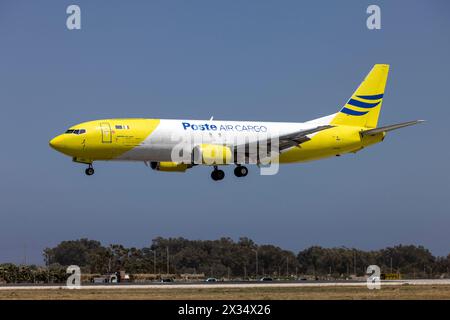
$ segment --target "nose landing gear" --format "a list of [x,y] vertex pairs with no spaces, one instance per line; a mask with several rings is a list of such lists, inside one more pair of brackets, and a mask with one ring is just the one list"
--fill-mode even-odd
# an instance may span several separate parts
[[225,174],[223,170],[219,170],[217,166],[214,166],[214,169],[211,174],[211,178],[215,181],[218,181],[223,179],[225,175]]
[[85,174],[89,176],[93,175],[95,171],[94,170],[91,163],[90,165],[89,163],[89,167],[87,169],[86,167]]

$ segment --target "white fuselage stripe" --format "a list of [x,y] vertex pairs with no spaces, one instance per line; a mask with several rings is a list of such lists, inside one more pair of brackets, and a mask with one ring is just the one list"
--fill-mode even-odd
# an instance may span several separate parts
[[190,141],[200,141],[207,144],[222,144],[244,139],[250,141],[258,139],[262,136],[271,138],[302,130],[309,129],[320,125],[329,124],[335,115],[331,115],[303,123],[277,122],[237,121],[203,120],[177,120],[161,119],[157,128],[138,146],[114,159],[117,160],[156,161],[172,161],[171,153],[175,145],[180,144],[180,138]]

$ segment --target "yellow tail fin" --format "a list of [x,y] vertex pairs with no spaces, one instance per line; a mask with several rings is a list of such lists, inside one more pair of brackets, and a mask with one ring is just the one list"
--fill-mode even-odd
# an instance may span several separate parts
[[369,73],[345,105],[331,122],[331,124],[357,126],[371,128],[376,128],[381,108],[390,65],[384,64],[376,64]]

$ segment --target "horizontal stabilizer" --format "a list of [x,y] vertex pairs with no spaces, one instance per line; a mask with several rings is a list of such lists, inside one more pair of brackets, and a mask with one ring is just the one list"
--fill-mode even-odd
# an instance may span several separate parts
[[380,127],[373,129],[362,131],[360,132],[362,136],[374,135],[379,133],[386,132],[390,131],[409,126],[424,122],[426,120],[414,120],[416,121],[411,121],[397,124]]

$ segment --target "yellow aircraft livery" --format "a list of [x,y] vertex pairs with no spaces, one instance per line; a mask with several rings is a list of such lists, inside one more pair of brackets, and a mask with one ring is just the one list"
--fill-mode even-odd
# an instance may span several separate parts
[[[224,178],[224,172],[217,167],[221,165],[235,165],[234,174],[238,177],[247,176],[248,170],[243,164],[254,164],[261,165],[264,160],[276,158],[277,163],[288,163],[310,161],[359,151],[363,148],[382,141],[388,131],[419,123],[423,120],[406,122],[387,126],[376,127],[383,102],[385,88],[390,65],[377,64],[372,69],[344,106],[337,113],[310,121],[300,123],[282,122],[219,121],[211,119],[207,120],[128,119],[105,119],[86,122],[74,126],[50,141],[50,146],[56,150],[71,157],[76,162],[87,164],[86,175],[94,174],[93,162],[103,160],[140,161],[158,171],[183,172],[197,165],[208,165],[214,168],[211,174],[212,179],[216,181]],[[266,147],[261,147],[263,140]],[[266,153],[260,153],[263,148]]]

